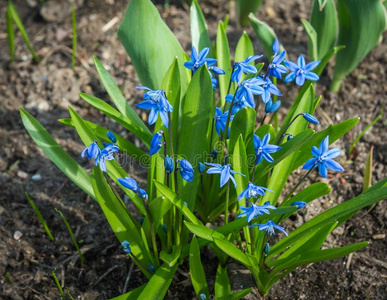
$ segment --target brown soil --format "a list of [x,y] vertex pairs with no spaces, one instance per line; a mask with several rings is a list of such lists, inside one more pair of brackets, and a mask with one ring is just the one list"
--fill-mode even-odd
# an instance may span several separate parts
[[[10,65],[7,49],[7,39],[4,18],[0,18],[0,63],[0,133],[2,148],[0,155],[0,182],[2,189],[0,196],[0,299],[60,299],[50,272],[56,267],[60,283],[77,299],[107,299],[122,293],[130,263],[110,229],[98,205],[75,186],[49,161],[24,130],[19,115],[18,107],[23,106],[38,119],[73,157],[78,158],[83,147],[79,138],[72,129],[59,124],[57,120],[68,116],[67,108],[69,104],[85,118],[106,126],[131,138],[122,128],[83,102],[77,94],[82,91],[107,99],[93,67],[92,56],[97,55],[115,77],[129,103],[138,101],[140,94],[134,87],[139,84],[132,65],[116,36],[119,21],[104,33],[102,27],[115,17],[122,18],[127,4],[127,0],[77,0],[78,44],[78,60],[76,69],[70,69],[71,30],[70,1],[46,1],[41,10],[37,5],[38,0],[20,1],[14,2],[34,46],[42,60],[39,65],[34,65],[19,32],[16,38],[16,62]],[[333,70],[329,68],[317,86],[316,93],[324,96],[317,114],[322,123],[317,129],[357,116],[361,117],[359,124],[336,145],[344,151],[341,161],[347,171],[333,175],[327,179],[333,190],[331,194],[316,201],[286,224],[289,231],[316,214],[361,192],[365,163],[370,147],[374,145],[374,163],[373,182],[383,179],[387,173],[387,134],[385,116],[357,144],[355,156],[348,158],[348,148],[359,132],[378,115],[382,106],[386,106],[386,83],[387,43],[385,39],[346,80],[337,95],[326,90]],[[370,241],[369,247],[351,256],[303,267],[278,282],[269,294],[269,299],[387,299],[386,237],[387,203],[382,201],[370,209],[366,208],[334,232],[327,240],[326,247],[340,246],[361,241]],[[301,0],[268,0],[260,12],[260,17],[272,26],[294,60],[299,53],[307,55],[307,38],[302,29],[300,19],[308,17],[309,7]],[[167,11],[157,0],[159,10],[186,50],[190,48],[187,6],[173,2]],[[227,14],[227,1],[202,1],[202,7],[207,19],[212,41],[215,37],[216,23]],[[172,285],[167,299],[181,299],[194,298],[194,293],[187,278],[178,273]],[[81,266],[67,230],[54,208],[60,209],[66,216],[85,253],[85,265]],[[55,242],[50,242],[24,195],[25,190],[29,192],[44,216],[55,237]],[[228,32],[231,47],[234,48],[242,31],[232,15]],[[128,288],[133,289],[146,281],[135,267]],[[215,261],[207,257],[205,267],[210,279],[216,272]],[[257,53],[263,51],[254,33],[248,29]],[[293,88],[283,100],[285,109],[297,91]],[[134,166],[128,171],[144,179],[144,170]],[[233,286],[248,286],[247,282],[238,280],[241,276],[233,276]],[[0,5],[0,15],[5,16],[5,0]],[[86,168],[90,168],[90,163],[79,160]],[[238,273],[238,267],[232,266],[232,274]],[[22,232],[22,237],[17,237],[16,231]],[[12,284],[6,278],[6,273],[10,277]]]

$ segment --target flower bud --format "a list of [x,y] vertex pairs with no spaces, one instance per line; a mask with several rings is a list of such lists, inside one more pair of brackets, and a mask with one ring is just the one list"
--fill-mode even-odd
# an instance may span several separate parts
[[319,124],[319,122],[316,117],[315,117],[312,115],[308,113],[304,113],[303,115],[304,119],[311,123],[315,124]]
[[300,209],[305,207],[307,203],[303,201],[296,201],[292,203],[291,202],[291,206],[297,206],[297,209]]
[[167,174],[171,174],[173,172],[174,168],[174,162],[172,158],[167,155],[164,160],[164,163],[165,171]]
[[202,174],[203,174],[203,173],[205,170],[205,165],[201,162],[199,162],[198,167],[199,173]]
[[265,247],[264,248],[264,253],[267,255],[268,254],[270,250],[270,246],[269,243],[266,243]]
[[124,252],[126,252],[128,254],[132,253],[131,252],[130,242],[129,244],[129,242],[125,240],[126,241],[121,242],[123,243],[121,244],[124,250]]
[[112,143],[116,143],[117,141],[117,140],[113,132],[109,131],[107,132],[107,136]]

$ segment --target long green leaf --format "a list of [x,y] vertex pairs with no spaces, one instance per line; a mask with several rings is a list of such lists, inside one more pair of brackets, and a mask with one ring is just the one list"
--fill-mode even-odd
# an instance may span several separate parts
[[267,56],[270,57],[273,55],[272,50],[272,45],[275,39],[276,39],[276,35],[273,29],[266,23],[262,21],[261,21],[252,14],[250,14],[249,17],[251,26],[257,35],[264,49]]
[[169,267],[165,262],[164,264],[160,266],[150,280],[137,299],[161,300],[164,299],[165,295],[167,292],[174,276],[178,266],[178,264],[174,265],[173,267]]
[[219,238],[214,237],[214,241],[217,246],[228,255],[238,261],[244,265],[248,268],[252,268],[251,262],[250,261],[245,253],[244,253],[232,243],[225,238],[225,237],[221,239]]
[[[249,36],[248,36],[246,32],[243,32],[243,33],[237,44],[235,52],[235,56],[234,58],[235,62],[240,62],[244,60],[249,56],[255,55],[254,54],[254,50],[253,45]],[[254,62],[250,63],[253,64],[253,63]],[[244,78],[243,76],[242,79]]]
[[90,196],[95,199],[95,196],[91,186],[90,176],[86,172],[68,153],[63,150],[49,134],[43,126],[26,111],[22,108],[20,108],[21,117],[25,128],[36,143],[51,160],[70,180]]
[[98,98],[88,94],[80,93],[80,97],[85,101],[114,120],[139,137],[144,143],[148,148],[152,136],[151,135],[149,130],[147,128],[146,130],[139,127],[130,119],[109,105],[104,101]]
[[217,65],[225,71],[225,75],[219,76],[220,101],[220,106],[223,107],[225,103],[225,99],[231,76],[232,71],[230,50],[227,36],[225,26],[223,22],[219,22],[217,32],[216,43],[216,47]]
[[157,9],[150,0],[131,0],[129,4],[124,17],[118,31],[118,36],[130,57],[139,78],[142,84],[153,89],[159,89],[165,74],[175,58],[178,57],[181,76],[182,92],[184,94],[188,84],[188,79],[183,65],[184,61],[183,49],[171,31],[161,18]]
[[258,10],[262,2],[262,0],[237,0],[236,3],[236,9],[239,22],[242,27],[244,27],[248,25],[249,21],[249,15],[250,13],[254,15]]
[[345,76],[349,74],[363,59],[380,41],[380,39],[386,27],[386,11],[380,0],[337,0],[337,6],[339,25],[339,35],[338,44],[347,46],[344,50],[339,52],[337,56],[336,61],[333,80],[330,87],[331,91],[337,91],[340,87],[340,85]]
[[15,38],[13,21],[11,13],[9,9],[7,7],[6,12],[6,18],[7,32],[9,48],[10,56],[10,61],[13,62],[15,61]]
[[[186,94],[182,108],[182,112],[181,129],[179,133],[179,144],[178,151],[181,156],[190,161],[195,168],[197,163],[205,160],[206,151],[208,151],[209,145],[209,135],[212,113],[214,109],[213,105],[213,91],[210,76],[205,66],[203,66],[196,72],[191,81]],[[179,194],[188,205],[189,208],[193,209],[196,198],[196,191],[200,182],[199,174],[195,174],[192,182],[186,182],[179,177]]]
[[195,236],[194,236],[191,241],[189,261],[190,275],[191,281],[195,291],[199,297],[202,293],[209,297],[209,292],[206,279],[205,274],[201,260],[200,255],[200,249]]
[[214,286],[215,291],[215,295],[216,299],[225,299],[223,300],[230,298],[226,296],[229,296],[231,293],[231,286],[230,281],[227,270],[227,266],[223,267],[220,263],[217,269],[215,280],[215,288]]
[[303,19],[301,21],[303,25],[308,36],[309,42],[308,41],[309,53],[310,59],[314,61],[317,60],[318,60],[318,49],[317,34],[314,28],[313,27],[307,20]]
[[245,108],[241,109],[234,115],[233,121],[231,125],[230,134],[229,149],[233,152],[235,146],[238,139],[241,134],[245,143],[250,139],[251,139],[253,132],[256,120],[256,113],[254,109],[250,107]]
[[322,0],[313,0],[312,5],[310,19],[310,23],[314,29],[317,35],[317,57],[314,58],[315,60],[320,59],[320,60],[329,53],[334,46],[336,42],[338,34],[338,27],[337,14],[334,0],[325,0],[325,4],[322,9],[319,2]]
[[131,127],[130,131],[139,136],[143,133],[151,134],[150,133],[147,127],[130,105],[128,103],[124,96],[112,77],[95,55],[93,57],[94,63],[100,79],[114,105],[117,107],[118,111],[130,121],[129,123]]
[[373,146],[371,146],[367,159],[364,173],[363,188],[363,192],[364,192],[372,185],[372,181],[373,161]]
[[144,284],[127,293],[110,299],[111,300],[127,300],[138,299],[139,296],[146,286],[146,284]]
[[203,14],[199,4],[198,4],[197,0],[193,0],[190,9],[190,20],[191,40],[192,46],[196,47],[198,52],[206,47],[208,47],[210,51],[208,57],[212,57],[211,50],[211,43],[210,38],[208,32],[207,25]]

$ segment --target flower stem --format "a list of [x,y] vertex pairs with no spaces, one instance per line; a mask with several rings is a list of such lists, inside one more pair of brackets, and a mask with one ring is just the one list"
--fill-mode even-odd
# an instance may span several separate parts
[[212,150],[212,146],[214,131],[215,118],[213,118],[212,123],[211,130],[211,134],[209,148],[208,157],[212,156],[211,155]]
[[[226,96],[230,93],[231,85],[232,81],[231,80],[232,75],[235,69],[235,63],[234,63],[231,74],[229,82],[227,91]],[[226,110],[226,108],[227,102],[226,100],[223,108],[223,114]]]
[[308,169],[308,173],[307,171],[298,182],[287,195],[282,202],[283,203],[292,197],[293,194],[300,185],[307,177],[312,171],[314,168],[314,166],[313,165],[309,171]]
[[150,211],[149,207],[149,203],[142,197],[139,198],[141,198],[143,203],[146,210],[149,221],[151,234],[152,246],[154,254],[156,261],[156,265],[159,266],[158,252],[156,240],[156,236],[154,227],[153,218]]
[[276,144],[279,145],[280,145],[283,139],[286,135],[286,133],[289,128],[294,122],[298,117],[303,115],[303,113],[300,113],[296,115],[287,126],[284,131],[280,137],[280,138]]
[[140,265],[148,275],[150,277],[153,275],[148,271],[146,266],[131,252],[129,255],[132,259]]
[[225,209],[225,222],[223,223],[228,224],[229,213],[228,208],[229,210],[229,202],[230,186],[230,181],[228,181],[227,186],[226,196]]

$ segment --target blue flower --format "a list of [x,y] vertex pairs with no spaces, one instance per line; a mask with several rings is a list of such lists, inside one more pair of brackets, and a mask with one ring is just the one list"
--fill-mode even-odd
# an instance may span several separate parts
[[279,100],[278,100],[275,102],[274,102],[270,99],[266,104],[265,108],[265,112],[266,114],[273,113],[277,111],[281,105],[281,101]]
[[150,147],[150,151],[149,155],[153,155],[157,153],[161,148],[163,146],[164,142],[162,142],[162,135],[163,131],[159,131],[154,134],[151,140]]
[[194,171],[191,164],[185,159],[180,159],[182,160],[177,160],[177,162],[180,166],[179,170],[182,177],[185,181],[191,182],[193,179]]
[[205,167],[204,163],[200,162],[199,161],[198,167],[199,173],[202,174],[203,174],[204,170],[205,172]]
[[287,72],[287,70],[285,66],[281,64],[283,61],[286,55],[286,51],[284,51],[279,54],[277,53],[273,53],[275,54],[270,64],[268,65],[267,76],[272,76],[277,78],[280,79],[282,78],[282,74]]
[[265,247],[264,248],[264,253],[267,255],[268,254],[270,250],[270,246],[269,243],[266,243]]
[[240,206],[242,213],[237,216],[237,218],[244,217],[242,216],[247,216],[247,221],[250,222],[255,218],[264,214],[269,214],[271,213],[267,210],[270,209],[276,209],[276,207],[270,204],[260,205],[256,205],[253,203],[252,202],[250,207],[246,207]]
[[201,300],[206,300],[207,298],[205,294],[203,293],[201,294],[199,295],[201,296],[199,296]]
[[161,118],[164,126],[168,128],[169,118],[168,113],[173,111],[173,108],[166,98],[164,90],[152,90],[147,87],[140,86],[142,87],[136,87],[139,89],[143,89],[148,90],[143,97],[146,100],[136,105],[136,106],[143,109],[151,109],[148,120],[149,125],[153,125],[157,120],[159,114]]
[[193,73],[194,74],[200,67],[206,63],[207,63],[207,67],[209,67],[215,64],[217,60],[212,58],[206,58],[209,52],[209,48],[204,48],[198,55],[197,51],[195,47],[193,47],[191,53],[191,61],[188,61],[184,63],[184,65],[187,69],[191,69]]
[[319,76],[311,71],[317,67],[319,65],[320,61],[314,61],[307,64],[305,62],[305,58],[301,55],[300,55],[297,60],[297,64],[294,63],[290,61],[285,61],[284,63],[290,70],[292,72],[285,76],[284,82],[290,82],[294,80],[295,79],[296,84],[300,86],[302,86],[305,82],[305,80],[317,81],[319,78]]
[[234,176],[234,174],[236,174],[244,176],[243,174],[235,172],[236,171],[231,170],[231,166],[230,164],[222,165],[214,163],[207,163],[205,164],[213,167],[207,170],[207,174],[220,174],[220,187],[223,187],[231,178],[231,180],[234,184],[234,185],[236,189],[236,182]]
[[112,143],[116,143],[117,141],[117,140],[113,132],[109,131],[107,132],[107,136]]
[[273,56],[276,56],[280,50],[280,44],[278,40],[279,39],[275,39],[272,45]]
[[329,141],[329,135],[320,143],[319,149],[315,146],[312,147],[312,154],[314,157],[308,160],[305,164],[302,169],[309,170],[318,166],[319,172],[322,177],[325,178],[327,177],[327,170],[329,169],[335,171],[344,171],[344,168],[340,164],[332,159],[340,156],[340,149],[334,148],[328,151]]
[[262,55],[254,55],[256,56],[251,56],[247,57],[244,61],[240,62],[236,62],[234,66],[234,70],[231,76],[231,81],[239,83],[241,79],[242,75],[242,73],[246,74],[251,73],[249,74],[253,74],[257,73],[257,69],[252,65],[250,65],[250,63],[262,57]]
[[254,99],[254,95],[261,95],[264,93],[264,89],[260,86],[266,83],[264,81],[258,77],[255,78],[252,78],[244,81],[240,84],[237,92],[236,93],[236,98],[240,99],[240,98],[244,97],[251,107],[255,107]]
[[145,200],[148,200],[148,196],[147,192],[143,189],[142,188],[138,188],[137,195],[141,198]]
[[304,119],[305,119],[309,122],[315,124],[319,124],[319,122],[317,118],[312,115],[308,113],[303,113],[303,115]]
[[262,87],[263,87],[264,93],[261,94],[261,98],[263,103],[265,104],[269,102],[270,99],[271,101],[271,94],[278,96],[282,96],[281,92],[279,90],[276,86],[277,85],[273,84],[269,77],[266,77],[265,82]]
[[260,137],[254,134],[253,140],[254,146],[255,151],[257,156],[256,160],[256,164],[258,164],[262,161],[263,157],[266,161],[270,162],[272,162],[275,160],[271,157],[270,153],[273,153],[278,151],[282,149],[282,148],[276,145],[273,145],[269,144],[270,140],[270,132],[263,137],[262,142],[260,138]]
[[153,274],[155,271],[155,270],[154,266],[150,263],[148,263],[148,268]]
[[174,169],[174,162],[172,158],[167,155],[164,160],[165,173],[166,172],[168,174],[172,173]]
[[252,182],[249,182],[248,185],[244,191],[239,195],[238,200],[240,200],[243,198],[249,199],[252,198],[256,198],[260,196],[264,196],[265,194],[265,190],[268,191],[273,192],[273,191],[264,187],[254,185]]
[[215,66],[212,66],[208,67],[208,70],[212,72],[217,75],[224,75],[225,73],[225,72],[222,68]]
[[[215,120],[215,128],[217,133],[220,138],[221,135],[220,131],[224,132],[226,125],[229,111],[227,111],[224,113],[222,113],[222,111],[220,108],[216,107],[216,110],[214,118]],[[232,115],[230,118],[230,121],[232,121],[233,117]]]
[[100,153],[101,151],[99,147],[98,146],[97,141],[95,141],[92,143],[82,151],[81,156],[82,158],[86,156],[87,156],[88,159],[96,158]]
[[[235,97],[234,102],[231,112],[232,116],[233,115],[239,111],[241,109],[245,107],[250,107],[255,108],[255,104],[253,101],[254,106],[251,106],[246,100],[243,96],[239,98]],[[225,98],[227,102],[232,103],[233,97],[234,97],[232,94],[228,94]]]
[[129,244],[129,242],[125,240],[125,242],[124,240],[121,244],[124,250],[124,252],[126,252],[128,254],[132,253],[131,252],[130,242]]
[[136,180],[132,178],[128,177],[124,177],[126,178],[119,178],[118,181],[120,184],[129,189],[137,193],[138,191],[138,185]]
[[95,160],[95,166],[97,166],[99,165],[101,170],[105,172],[106,172],[106,161],[113,160],[114,160],[114,156],[113,153],[119,151],[119,147],[116,146],[112,144],[110,144],[105,147],[105,148],[101,150],[99,154]]
[[266,223],[262,224],[257,224],[251,225],[248,227],[253,227],[258,226],[258,228],[260,231],[264,231],[270,236],[274,235],[275,234],[274,229],[276,229],[282,232],[287,236],[288,236],[287,232],[285,231],[283,227],[280,226],[275,224],[272,220],[270,220]]
[[306,202],[302,201],[296,201],[292,203],[291,202],[291,206],[297,206],[297,210],[298,209],[304,208],[307,204]]

